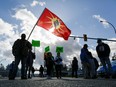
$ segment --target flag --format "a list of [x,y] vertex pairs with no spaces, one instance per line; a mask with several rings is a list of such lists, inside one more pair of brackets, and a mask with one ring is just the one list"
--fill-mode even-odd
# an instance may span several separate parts
[[57,53],[60,52],[58,53],[63,52],[63,47],[56,47],[56,51]]
[[32,46],[36,47],[40,47],[40,41],[34,40],[32,40]]
[[45,48],[45,52],[49,52],[50,51],[50,47],[48,46],[46,47]]
[[64,39],[64,40],[68,40],[69,35],[70,37],[71,32],[60,18],[53,13],[49,10],[48,10],[46,7],[38,20],[37,25],[49,31],[55,35],[59,37],[65,38]]

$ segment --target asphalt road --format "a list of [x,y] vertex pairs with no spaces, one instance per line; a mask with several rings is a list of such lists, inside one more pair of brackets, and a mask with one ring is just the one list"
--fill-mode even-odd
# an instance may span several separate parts
[[53,79],[48,79],[44,78],[34,77],[34,78],[26,80],[22,80],[19,78],[14,79],[16,80],[9,80],[6,78],[4,78],[0,79],[0,87],[116,87],[116,79],[105,79],[103,78],[91,79],[75,78],[67,78],[65,77],[61,79],[51,78]]

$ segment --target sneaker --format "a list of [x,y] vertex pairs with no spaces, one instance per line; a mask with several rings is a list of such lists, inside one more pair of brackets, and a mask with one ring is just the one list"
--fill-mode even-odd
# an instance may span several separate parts
[[27,77],[30,79],[33,77],[29,76]]
[[27,77],[21,77],[22,81],[23,80],[27,79]]
[[14,80],[16,78],[13,76],[9,76],[8,79],[10,80]]
[[15,80],[15,78],[9,78],[9,80]]

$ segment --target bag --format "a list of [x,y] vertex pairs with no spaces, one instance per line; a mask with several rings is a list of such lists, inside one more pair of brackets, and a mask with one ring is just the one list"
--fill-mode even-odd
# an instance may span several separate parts
[[17,39],[14,43],[12,49],[12,54],[15,56],[20,55],[20,39]]
[[27,56],[28,54],[28,50],[31,49],[31,43],[27,42],[29,41],[24,40],[24,41],[20,39],[17,39],[14,44],[12,48],[12,52],[14,56],[18,56],[22,55],[23,56]]

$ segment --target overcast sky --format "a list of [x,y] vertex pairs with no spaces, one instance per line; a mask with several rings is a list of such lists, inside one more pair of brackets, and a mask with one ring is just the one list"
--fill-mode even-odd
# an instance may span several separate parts
[[[111,39],[116,40],[116,35],[112,26],[107,23],[100,23],[99,20],[111,22],[115,27],[116,25],[116,0],[0,0],[0,63],[1,63],[6,66],[6,65],[10,63],[14,60],[14,56],[12,54],[11,49],[12,51],[12,46],[15,40],[19,38],[22,33],[24,33],[28,36],[36,22],[45,8],[47,8],[59,17],[66,25],[71,31],[71,35],[82,36],[84,35],[82,34],[87,34],[88,37],[103,38]],[[35,67],[39,67],[39,65],[43,64],[43,57],[44,49],[46,46],[50,46],[50,50],[53,54],[53,56],[57,56],[55,51],[57,46],[62,46],[64,47],[64,51],[61,55],[63,58],[63,63],[69,65],[72,60],[72,59],[75,55],[79,61],[79,66],[80,64],[80,57],[79,59],[80,51],[81,47],[82,49],[83,44],[87,43],[89,45],[89,49],[92,53],[94,57],[96,57],[99,61],[99,57],[98,59],[95,49],[97,44],[95,40],[89,40],[85,43],[83,39],[79,39],[73,40],[73,38],[69,38],[67,42],[61,38],[54,35],[38,26],[36,26],[29,40],[31,43],[32,39],[39,40],[40,40],[41,44],[41,46],[36,48],[36,58],[34,64]],[[110,45],[111,51],[111,57],[116,51],[116,42],[110,42],[106,41],[106,43]]]

